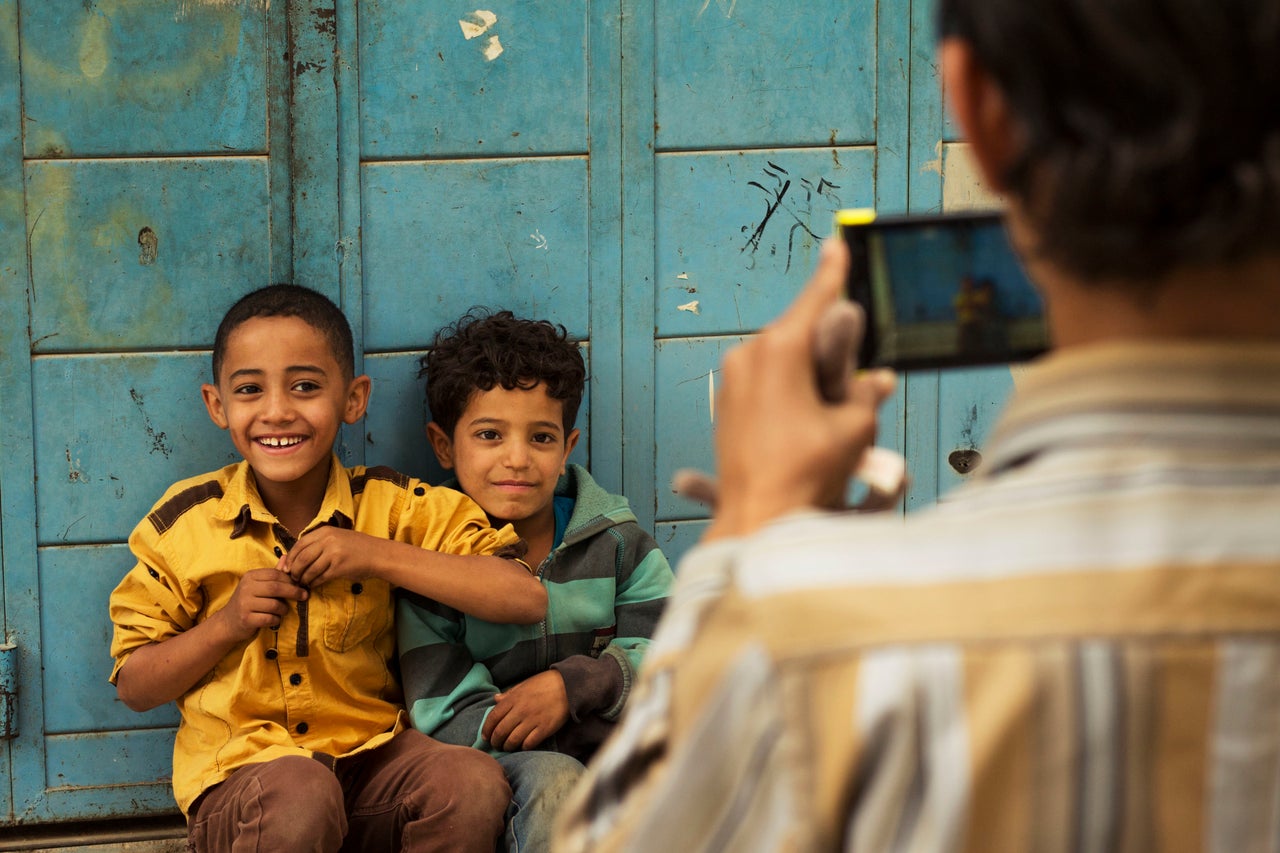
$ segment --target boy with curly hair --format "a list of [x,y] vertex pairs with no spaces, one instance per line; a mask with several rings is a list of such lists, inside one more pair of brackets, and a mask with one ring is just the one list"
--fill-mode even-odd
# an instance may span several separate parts
[[476,309],[439,332],[422,363],[431,418],[426,431],[439,463],[456,474],[454,485],[478,503],[495,526],[510,523],[529,546],[526,558],[531,572],[546,586],[549,602],[545,619],[538,625],[494,624],[415,595],[404,595],[399,602],[399,642],[407,705],[416,728],[441,740],[489,750],[506,770],[513,792],[506,836],[508,849],[546,850],[557,807],[623,709],[674,577],[654,538],[640,528],[625,498],[605,492],[582,467],[567,461],[580,436],[574,425],[587,374],[580,351],[562,326]]

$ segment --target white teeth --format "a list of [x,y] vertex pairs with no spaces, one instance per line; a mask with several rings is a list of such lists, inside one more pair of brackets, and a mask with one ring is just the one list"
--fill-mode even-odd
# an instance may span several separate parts
[[285,447],[294,445],[300,443],[303,439],[300,437],[287,437],[283,438],[275,437],[263,437],[257,440],[262,444],[272,447]]

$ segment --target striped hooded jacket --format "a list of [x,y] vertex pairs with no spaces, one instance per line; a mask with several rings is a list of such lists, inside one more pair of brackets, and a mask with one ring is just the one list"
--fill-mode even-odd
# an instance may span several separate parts
[[605,492],[580,465],[570,465],[555,493],[576,500],[562,541],[536,570],[548,592],[548,610],[542,622],[532,625],[496,624],[478,620],[426,598],[402,593],[397,606],[398,637],[405,701],[416,728],[446,742],[492,750],[480,732],[496,694],[552,667],[564,677],[570,712],[569,721],[543,746],[586,760],[612,728],[625,703],[674,578],[669,565],[654,539],[640,528],[625,498]]

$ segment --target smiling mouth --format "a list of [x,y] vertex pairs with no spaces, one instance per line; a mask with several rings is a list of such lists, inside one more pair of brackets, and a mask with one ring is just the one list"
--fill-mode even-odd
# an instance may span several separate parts
[[257,443],[267,447],[280,448],[293,446],[301,443],[305,439],[300,436],[294,436],[282,437],[269,436],[256,439]]
[[518,481],[501,481],[494,484],[499,487],[509,487],[532,488],[534,484],[528,482]]

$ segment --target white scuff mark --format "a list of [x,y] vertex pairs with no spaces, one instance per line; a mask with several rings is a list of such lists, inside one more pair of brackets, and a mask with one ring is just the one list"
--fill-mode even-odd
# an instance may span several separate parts
[[266,11],[270,11],[270,0],[181,0],[174,13],[174,21],[184,21],[196,8],[203,8],[225,9],[233,7],[248,7]]
[[489,37],[483,53],[487,61],[492,61],[502,54],[504,50],[499,40],[498,36],[494,35]]
[[708,397],[709,419],[710,423],[714,424],[715,412],[715,392],[714,369],[708,370]]
[[535,232],[529,235],[530,239],[534,240],[536,249],[548,250],[548,239],[541,233],[539,229],[535,229]]
[[[726,18],[731,18],[735,9],[737,0],[714,0]],[[704,0],[697,14],[699,18],[703,15],[710,5],[713,0]]]
[[935,146],[935,159],[923,163],[920,169],[920,174],[933,173],[942,175],[943,149],[943,143],[940,139]]
[[696,315],[700,315],[700,309],[699,300],[694,300],[677,306],[677,310],[690,312]]
[[679,280],[688,280],[689,278],[688,273],[682,272],[675,277]]
[[458,21],[465,39],[470,40],[485,34],[497,21],[497,17],[493,12],[486,10],[475,10],[465,18]]

